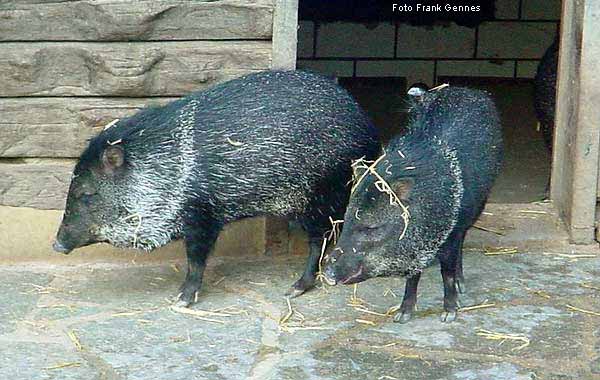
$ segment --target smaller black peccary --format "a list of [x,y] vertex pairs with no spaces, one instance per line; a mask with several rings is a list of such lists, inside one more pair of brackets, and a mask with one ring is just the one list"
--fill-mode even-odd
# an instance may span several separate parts
[[329,283],[353,284],[373,277],[398,275],[407,276],[405,295],[394,321],[405,322],[411,319],[415,308],[418,283],[422,270],[437,258],[440,262],[444,288],[444,306],[443,321],[450,322],[456,318],[458,291],[464,292],[464,281],[462,265],[462,247],[466,232],[481,214],[493,183],[501,168],[503,150],[501,130],[497,110],[489,95],[481,91],[455,87],[449,87],[427,92],[412,100],[407,133],[393,139],[385,149],[385,155],[372,164],[364,162],[361,169],[355,164],[357,182],[345,215],[343,231],[336,247],[326,259],[325,279]]

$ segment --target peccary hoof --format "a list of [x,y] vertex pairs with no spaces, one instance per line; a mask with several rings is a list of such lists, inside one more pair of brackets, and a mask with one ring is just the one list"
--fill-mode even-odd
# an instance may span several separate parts
[[409,322],[413,317],[413,313],[410,311],[403,311],[399,312],[395,315],[393,320],[394,322],[403,324]]
[[285,296],[291,298],[295,298],[301,295],[306,291],[304,290],[298,289],[293,286],[292,286],[285,292]]
[[455,311],[444,311],[441,316],[440,320],[442,321],[440,322],[449,323],[455,321],[457,316],[457,312]]
[[186,308],[190,306],[191,304],[191,302],[184,300],[180,299],[176,301],[173,306],[182,308]]
[[289,297],[290,298],[295,298],[303,294],[314,286],[314,280],[312,281],[307,281],[303,278],[302,278],[297,281],[286,291],[285,296]]
[[188,307],[194,303],[198,301],[199,290],[193,291],[186,291],[185,284],[184,284],[179,294],[175,297],[175,301],[174,306],[179,307]]

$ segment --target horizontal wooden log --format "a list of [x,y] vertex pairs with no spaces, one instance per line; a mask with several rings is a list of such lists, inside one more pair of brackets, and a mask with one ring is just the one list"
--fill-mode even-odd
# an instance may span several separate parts
[[244,39],[270,39],[272,34],[273,2],[268,0],[253,1],[245,0],[209,1],[179,0],[141,0],[77,1],[54,0],[56,1],[31,2],[20,0],[0,1],[0,41],[130,41],[185,40]]
[[114,43],[49,42],[45,43],[3,43],[0,58],[0,97],[41,95],[48,96],[121,96],[132,97],[155,96],[178,96],[248,73],[268,69],[271,62],[271,41],[207,41],[187,42]]
[[23,207],[29,207],[41,209],[60,209],[64,208],[72,171],[75,161],[65,160],[56,161],[52,160],[23,161],[23,163],[8,163],[0,162],[0,205]]
[[114,119],[128,116],[147,106],[164,104],[178,98],[30,98],[7,98],[0,101],[0,157],[78,157],[86,145],[89,138],[100,132],[103,127]]

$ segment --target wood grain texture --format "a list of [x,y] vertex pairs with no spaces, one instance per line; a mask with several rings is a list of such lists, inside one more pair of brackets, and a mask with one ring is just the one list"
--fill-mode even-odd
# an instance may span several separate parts
[[179,96],[252,72],[268,69],[271,63],[271,41],[207,41],[187,42],[102,43],[59,42],[55,43],[3,43],[0,58],[0,97],[27,96],[116,96],[135,97],[158,96]]
[[78,157],[87,144],[88,139],[100,132],[103,127],[114,119],[129,116],[141,109],[148,106],[165,104],[177,98],[28,98],[23,98],[7,98],[0,101],[0,157]]
[[296,66],[298,35],[298,0],[275,0],[276,7],[273,20],[273,59],[272,68],[277,69],[294,70]]
[[58,161],[48,160],[43,160],[39,162],[7,163],[0,163],[0,205],[22,207],[29,207],[41,209],[63,209],[65,202],[71,175],[75,161],[65,160]]
[[253,39],[270,39],[272,34],[273,2],[268,0],[232,0],[222,1],[162,0],[45,1],[9,0],[0,2],[0,41],[141,41],[174,40]]
[[589,0],[577,0],[563,3],[563,15],[561,23],[561,37],[559,57],[557,89],[556,120],[551,189],[551,199],[565,222],[570,235],[571,242],[577,244],[589,244],[594,242],[595,233],[598,217],[596,213],[600,144],[600,131],[598,127],[600,90],[595,83],[600,62],[600,30],[596,27],[600,21],[600,3]]

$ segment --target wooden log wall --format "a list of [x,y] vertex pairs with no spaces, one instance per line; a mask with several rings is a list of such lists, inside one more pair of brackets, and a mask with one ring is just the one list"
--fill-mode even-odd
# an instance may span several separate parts
[[271,65],[274,0],[231,0],[209,1],[179,0],[7,0],[0,2],[0,138],[0,205],[30,207],[42,209],[63,209],[73,164],[89,139],[111,120],[130,115],[149,104],[163,104],[186,94],[247,73],[268,69]]

